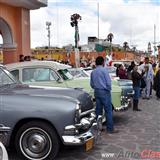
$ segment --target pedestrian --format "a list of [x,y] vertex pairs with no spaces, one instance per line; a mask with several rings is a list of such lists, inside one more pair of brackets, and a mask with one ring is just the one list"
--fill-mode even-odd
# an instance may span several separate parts
[[158,70],[155,77],[155,82],[156,94],[158,101],[160,98],[160,64],[159,62],[158,69]]
[[154,63],[152,66],[153,70],[153,89],[156,91],[155,81],[156,75],[158,71],[158,64]]
[[114,130],[113,123],[112,109],[111,96],[111,79],[109,75],[108,71],[106,67],[104,67],[105,63],[104,64],[104,59],[102,56],[98,56],[96,59],[96,68],[92,71],[91,76],[90,84],[91,86],[94,90],[95,97],[96,101],[96,113],[97,119],[99,115],[102,115],[104,108],[106,119],[106,125],[107,133],[118,133],[116,132],[118,131]]
[[149,57],[146,57],[145,59],[145,63],[141,64],[139,67],[141,70],[145,72],[144,77],[143,77],[145,81],[146,85],[146,87],[144,89],[144,95],[143,99],[148,99],[149,101],[150,98],[151,88],[152,90],[151,85],[152,83],[153,85],[153,71],[152,66],[149,62]]
[[132,79],[131,75],[134,67],[135,66],[135,62],[133,61],[132,61],[130,66],[128,67],[127,72],[127,78],[131,80]]
[[123,65],[121,64],[118,71],[118,75],[120,79],[127,79],[127,73]]
[[140,91],[141,81],[143,73],[141,75],[138,71],[138,67],[136,64],[133,69],[132,74],[133,88],[134,92],[133,99],[133,111],[141,111],[138,107],[139,99],[140,95]]
[[19,62],[24,62],[24,55],[20,54],[22,55],[19,55]]

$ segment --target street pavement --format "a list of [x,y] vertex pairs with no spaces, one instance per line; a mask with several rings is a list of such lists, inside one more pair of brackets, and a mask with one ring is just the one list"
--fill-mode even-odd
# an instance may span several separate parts
[[[140,159],[149,160],[160,160],[160,100],[157,100],[154,95],[150,100],[146,100],[140,99],[139,108],[143,110],[140,112],[132,111],[132,108],[130,108],[124,112],[114,112],[114,120],[115,128],[120,132],[113,134],[108,134],[104,131],[102,131],[93,149],[87,152],[85,151],[84,147],[63,147],[60,151],[56,160],[142,160]],[[10,160],[20,160],[15,153],[9,151]],[[105,124],[103,127],[105,128]]]

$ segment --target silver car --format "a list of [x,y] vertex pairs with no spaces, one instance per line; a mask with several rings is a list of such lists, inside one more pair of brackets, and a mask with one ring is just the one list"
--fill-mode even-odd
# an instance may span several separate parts
[[17,151],[22,157],[22,159],[37,160],[53,160],[58,153],[61,143],[65,145],[85,145],[87,150],[91,149],[93,146],[97,131],[97,124],[95,120],[94,106],[90,95],[80,89],[68,88],[37,87],[37,86],[32,87],[27,85],[22,84],[15,79],[5,68],[1,66],[0,69],[0,122],[6,126],[10,127],[6,140],[5,144],[8,148],[8,146],[15,146]]

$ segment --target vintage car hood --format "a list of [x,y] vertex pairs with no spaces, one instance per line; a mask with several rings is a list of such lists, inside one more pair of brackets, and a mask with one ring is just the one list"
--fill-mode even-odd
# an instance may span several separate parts
[[[66,85],[70,87],[85,88],[83,89],[89,93],[92,93],[93,91],[93,90],[90,85],[90,78],[88,77],[82,77],[78,78],[74,78],[73,80],[70,80],[64,81],[68,84]],[[120,87],[117,82],[117,84],[112,83],[112,91],[110,92],[114,93],[118,93],[116,92],[121,93],[122,91],[121,85]]]
[[33,96],[37,95],[41,96],[50,97],[64,98],[76,101],[78,100],[80,103],[82,108],[82,112],[91,109],[93,109],[93,103],[90,95],[82,90],[83,89],[66,88],[55,87],[37,86],[32,86],[17,84],[19,85],[14,85],[11,87],[9,87],[9,92],[14,92],[14,94],[26,95]]

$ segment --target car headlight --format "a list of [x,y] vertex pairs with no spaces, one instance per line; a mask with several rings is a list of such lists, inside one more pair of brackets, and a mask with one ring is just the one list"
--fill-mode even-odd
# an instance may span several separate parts
[[81,124],[82,129],[85,130],[89,128],[91,124],[91,123],[88,118],[82,118],[80,122]]
[[76,105],[75,118],[75,123],[79,123],[80,121],[81,109],[81,105],[79,103]]

